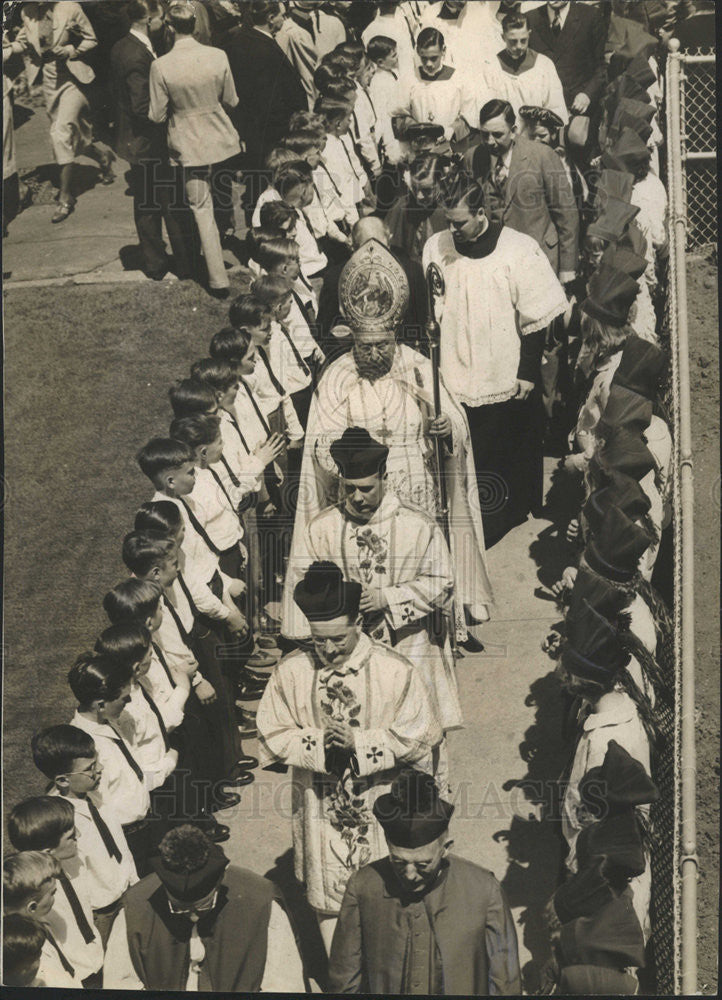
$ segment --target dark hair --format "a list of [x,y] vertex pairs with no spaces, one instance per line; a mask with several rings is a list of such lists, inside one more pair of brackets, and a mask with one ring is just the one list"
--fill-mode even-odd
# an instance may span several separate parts
[[196,413],[205,413],[216,405],[215,394],[211,387],[192,378],[187,378],[178,382],[169,389],[169,398],[173,412],[176,417],[184,416]]
[[236,365],[245,358],[251,345],[251,337],[246,329],[232,327],[225,327],[214,335],[210,344],[210,353],[214,358],[226,361],[232,365]]
[[170,24],[178,34],[191,35],[195,29],[196,21],[196,17],[195,10],[189,2],[184,4],[171,4],[167,16]]
[[120,663],[126,664],[131,668],[138,664],[146,655],[151,644],[151,632],[141,621],[133,620],[125,620],[112,625],[101,633],[96,643],[96,652]]
[[481,125],[494,118],[503,116],[507,124],[512,128],[516,122],[516,115],[512,106],[507,100],[496,98],[487,102],[481,109],[479,115],[479,121]]
[[250,9],[250,18],[253,25],[261,25],[268,22],[269,17],[276,15],[280,9],[280,3],[275,0],[251,0]]
[[279,275],[271,274],[264,274],[255,280],[252,286],[253,292],[260,300],[266,302],[271,308],[279,302],[291,295],[292,289],[292,284],[288,279]]
[[194,457],[193,452],[186,443],[170,438],[157,437],[150,440],[137,454],[136,458],[142,472],[153,481],[167,470],[177,469],[186,463],[193,461]]
[[242,294],[235,299],[229,308],[229,320],[233,327],[237,328],[259,327],[264,320],[270,316],[270,309],[250,294]]
[[269,231],[276,231],[285,236],[284,224],[291,221],[296,225],[298,217],[295,209],[280,198],[266,201],[260,208],[259,215],[260,227],[249,231],[260,238],[261,233]]
[[314,87],[323,95],[325,86],[332,81],[338,79],[347,75],[345,69],[335,63],[330,62],[323,60],[316,66],[313,76]]
[[225,393],[236,383],[237,378],[229,364],[221,359],[215,358],[204,358],[194,363],[191,369],[191,376],[200,383],[210,386],[216,392]]
[[452,160],[447,156],[436,153],[423,153],[414,159],[410,166],[410,176],[416,180],[421,181],[431,180],[436,184],[449,175],[454,165]]
[[420,32],[416,40],[416,50],[426,49],[437,46],[443,49],[445,46],[445,40],[443,34],[435,28],[431,27],[425,27]]
[[501,22],[503,34],[511,30],[516,30],[529,28],[527,15],[517,11],[511,11],[502,18]]
[[204,832],[197,827],[189,824],[184,824],[167,832],[158,845],[158,850],[164,866],[172,872],[189,875],[199,871],[207,862],[212,846],[211,842]]
[[38,898],[45,883],[58,877],[61,871],[60,863],[51,855],[44,851],[25,851],[8,855],[3,858],[3,904],[6,911],[11,907],[21,907]]
[[378,62],[386,58],[394,52],[397,48],[397,42],[388,36],[378,35],[370,39],[367,46],[367,54],[370,60],[374,62]]
[[134,530],[125,536],[122,547],[122,559],[128,570],[137,577],[145,577],[152,569],[163,564],[169,557],[175,549],[175,543],[167,534],[153,530],[140,531]]
[[304,109],[293,112],[289,120],[289,129],[291,132],[308,129],[321,129],[323,132],[323,123],[320,119],[319,115],[312,111]]
[[353,52],[346,51],[342,46],[346,43],[342,43],[331,52],[324,56],[322,60],[323,64],[337,69],[347,75],[357,73],[363,62],[363,53]]
[[74,759],[92,759],[96,751],[93,738],[83,730],[68,724],[61,724],[46,728],[34,734],[31,740],[31,751],[36,768],[50,780],[54,780],[58,775],[66,773],[71,770]]
[[13,847],[19,851],[36,850],[40,851],[51,850],[58,847],[62,835],[74,829],[75,821],[75,813],[73,805],[68,801],[58,796],[38,796],[21,801],[11,811],[7,820],[8,836]]
[[302,160],[298,160],[281,167],[277,173],[273,184],[283,200],[292,191],[302,185],[309,185],[312,181],[312,169],[306,161]]
[[182,523],[182,516],[177,505],[170,500],[148,501],[141,506],[136,514],[134,525],[135,530],[141,532],[151,532],[155,531],[160,533],[175,534]]
[[[282,141],[285,148],[290,152],[294,153],[299,156],[305,156],[310,150],[323,146],[326,140],[326,135],[325,130],[307,128],[297,130],[288,134]],[[266,202],[263,207],[267,204],[273,204],[273,202]]]
[[78,657],[68,673],[68,682],[72,692],[81,710],[87,710],[96,700],[111,701],[117,699],[120,692],[132,679],[132,671],[130,667],[106,656],[102,656],[95,652],[84,652]]
[[[321,96],[330,99],[344,101],[351,106],[354,102],[356,92],[356,85],[352,78],[345,76],[327,81],[322,88],[318,88]],[[353,94],[354,98],[349,98],[348,94]]]
[[474,214],[484,207],[484,192],[482,187],[475,179],[465,172],[459,172],[449,176],[444,186],[443,195],[443,204],[446,209],[454,209],[464,204],[468,207],[469,211]]
[[341,100],[334,97],[328,97],[322,96],[317,99],[314,110],[323,116],[325,122],[328,129],[348,115],[352,110],[352,106],[346,101]]
[[294,154],[281,143],[270,150],[265,159],[264,164],[271,173],[272,183],[278,170],[285,164],[292,161],[296,158]]
[[145,0],[129,0],[126,9],[127,18],[131,25],[137,22],[147,20],[150,14],[151,10],[150,4]]
[[182,418],[177,418],[171,423],[170,432],[180,440],[184,441],[191,448],[195,449],[212,444],[218,437],[220,433],[220,417],[213,415],[202,415],[198,414]]
[[131,577],[112,588],[105,596],[103,600],[103,607],[110,621],[115,625],[128,622],[144,622],[156,613],[163,591],[162,587],[156,581],[139,579],[135,577]]
[[39,923],[19,913],[7,913],[3,919],[3,981],[7,987],[26,988],[30,985],[28,981],[28,972],[39,962],[43,946],[46,940],[46,933]]
[[254,259],[262,269],[269,272],[277,265],[298,257],[298,244],[293,240],[282,237],[277,238],[270,239],[258,244],[254,251]]

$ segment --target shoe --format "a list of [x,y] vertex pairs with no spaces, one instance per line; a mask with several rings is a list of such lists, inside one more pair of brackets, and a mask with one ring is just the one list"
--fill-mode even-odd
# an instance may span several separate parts
[[74,210],[75,204],[75,200],[70,201],[61,201],[58,203],[58,207],[51,220],[54,225],[65,221]]
[[276,638],[272,635],[263,635],[263,634],[256,637],[256,646],[262,649],[267,649],[271,651],[277,651],[280,653]]
[[214,812],[234,807],[241,802],[241,794],[231,791],[227,792],[217,791],[214,796],[215,800],[210,807],[210,811]]
[[151,280],[159,282],[163,280],[169,272],[167,269],[156,272],[145,272],[146,276]]
[[238,676],[240,680],[244,681],[253,686],[258,686],[265,687],[269,679],[270,675],[269,673],[260,673],[249,668],[247,663],[240,668]]
[[236,706],[235,714],[238,725],[238,730],[240,738],[251,738],[257,736],[256,718],[255,714],[245,709]]
[[238,760],[235,765],[235,767],[242,771],[253,770],[259,766],[259,759],[253,756],[243,754]]
[[251,772],[243,771],[236,776],[224,782],[224,795],[225,793],[225,788],[241,788],[252,783],[255,779],[255,777]]
[[246,660],[246,667],[251,668],[263,668],[275,665],[280,657],[280,650],[277,650],[278,655],[274,656],[271,652],[259,649],[252,653]]
[[482,642],[479,640],[469,631],[465,640],[458,645],[469,653],[482,652],[485,648]]
[[223,824],[217,823],[209,829],[205,831],[208,838],[214,843],[224,843],[230,839],[230,827]]
[[230,289],[226,287],[224,288],[215,288],[209,287],[208,292],[213,298],[220,300],[225,300],[229,298],[230,294]]
[[263,688],[255,686],[249,686],[242,682],[237,685],[236,692],[237,697],[236,702],[236,707],[242,707],[240,703],[247,701],[259,701],[263,694]]

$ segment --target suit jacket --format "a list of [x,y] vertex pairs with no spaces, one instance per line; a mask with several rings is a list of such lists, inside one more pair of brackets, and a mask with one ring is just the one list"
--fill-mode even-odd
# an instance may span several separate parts
[[149,83],[150,69],[154,61],[152,54],[139,38],[129,33],[112,47],[110,58],[110,69],[111,85],[116,112],[117,129],[115,139],[115,149],[118,155],[130,163],[137,164],[147,160],[165,158],[166,154],[164,127],[149,120],[150,92]]
[[299,75],[274,39],[254,28],[243,26],[231,31],[226,48],[235,84],[240,100],[236,113],[238,130],[246,145],[249,168],[262,168],[267,154],[287,131],[289,120],[295,110],[308,110],[308,99]]
[[603,19],[597,11],[577,2],[571,2],[563,28],[558,38],[552,33],[546,4],[527,13],[531,33],[529,45],[532,49],[548,57],[554,62],[563,87],[566,105],[570,109],[577,94],[581,92],[588,94],[592,104],[596,104],[600,98],[606,81],[606,69],[604,59],[606,32]]
[[[520,995],[521,989],[516,932],[509,908],[500,886],[492,873],[464,859],[451,855],[445,877],[425,896],[424,901],[441,959],[444,995],[478,996],[495,995]],[[331,949],[328,993],[368,993],[381,996],[402,993],[406,939],[405,921],[396,881],[388,857],[357,870],[348,883]]]
[[226,54],[222,50],[201,44],[190,36],[178,36],[170,52],[153,62],[150,72],[150,120],[159,123],[168,122],[168,149],[171,159],[186,167],[207,165],[225,161],[240,152],[238,134],[225,109],[235,107],[238,100]]
[[[97,40],[92,27],[80,4],[69,0],[60,0],[51,6],[53,27],[52,46],[75,45],[79,56],[68,59],[66,64],[69,71],[79,83],[87,85],[94,80],[95,74],[90,65],[83,59],[83,55],[97,47]],[[23,51],[26,57],[28,82],[31,87],[38,78],[43,64],[39,36],[39,22],[24,9],[33,5],[23,4],[21,9],[22,25],[13,43],[13,51]]]
[[517,136],[514,145],[502,204],[491,181],[491,160],[485,146],[480,145],[469,150],[464,159],[466,168],[484,187],[487,213],[492,219],[534,238],[548,258],[556,274],[576,271],[578,258],[579,224],[579,213],[568,176],[558,155],[544,144],[533,142],[522,136]]

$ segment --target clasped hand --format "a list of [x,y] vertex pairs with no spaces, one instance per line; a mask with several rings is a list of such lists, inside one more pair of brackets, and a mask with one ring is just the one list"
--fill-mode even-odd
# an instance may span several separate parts
[[431,436],[444,438],[450,436],[452,432],[452,423],[449,416],[442,414],[428,422],[427,429],[427,433]]
[[328,719],[326,723],[324,738],[324,745],[327,747],[333,747],[339,749],[350,750],[354,750],[354,736],[352,727],[342,721],[334,719]]

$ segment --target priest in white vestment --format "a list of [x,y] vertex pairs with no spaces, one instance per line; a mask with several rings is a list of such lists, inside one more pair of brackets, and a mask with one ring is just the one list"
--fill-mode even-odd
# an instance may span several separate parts
[[296,876],[305,886],[308,902],[315,911],[328,950],[348,879],[362,866],[383,857],[388,852],[382,830],[371,810],[376,799],[389,789],[402,763],[411,763],[430,774],[433,770],[433,753],[443,736],[419,672],[405,657],[366,636],[357,622],[362,591],[361,584],[344,580],[337,564],[314,563],[295,589],[295,597],[310,625],[312,640],[309,650],[299,650],[281,660],[270,678],[257,710],[260,765],[284,764],[292,767],[292,830]]
[[402,503],[419,508],[436,519],[441,515],[433,438],[442,437],[442,458],[448,494],[457,615],[457,637],[466,639],[465,626],[487,620],[493,597],[487,571],[479,500],[468,424],[463,410],[441,382],[441,417],[434,417],[433,376],[430,360],[409,347],[395,343],[395,334],[407,307],[409,290],[405,272],[393,255],[377,240],[369,240],[355,252],[340,276],[339,291],[341,309],[352,329],[355,348],[332,363],[322,376],[310,408],[300,480],[294,531],[282,608],[282,633],[289,638],[307,638],[308,629],[293,599],[293,572],[302,572],[310,560],[306,548],[306,525],[315,515],[341,498],[341,481],[329,447],[351,426],[361,427],[390,449],[387,462],[388,486]]

